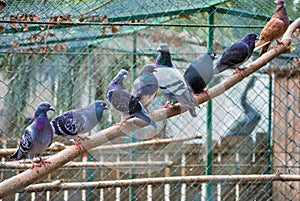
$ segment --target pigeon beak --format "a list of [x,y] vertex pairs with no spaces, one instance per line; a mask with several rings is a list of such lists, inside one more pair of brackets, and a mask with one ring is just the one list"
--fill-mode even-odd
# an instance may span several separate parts
[[106,106],[103,108],[106,110],[108,110],[108,107]]
[[54,111],[56,110],[52,107],[51,107],[48,109]]

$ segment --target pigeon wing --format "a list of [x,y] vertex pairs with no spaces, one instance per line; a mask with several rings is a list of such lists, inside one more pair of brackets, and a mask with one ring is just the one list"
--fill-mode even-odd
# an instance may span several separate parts
[[245,42],[241,41],[236,43],[231,46],[226,50],[225,51],[222,56],[219,63],[218,63],[220,66],[225,65],[229,66],[230,68],[234,68],[241,64],[246,60],[249,55],[250,49],[248,45]]
[[158,84],[161,90],[164,94],[172,94],[176,96],[179,96],[183,94],[188,87],[183,77],[179,71],[177,69],[173,68],[166,68],[162,67],[164,68],[157,68],[155,73],[154,74],[158,81]]
[[131,97],[130,93],[127,90],[123,89],[114,89],[109,92],[110,100],[111,103],[113,107],[117,110],[126,114],[129,112],[129,104]]
[[31,127],[27,127],[29,128],[26,128],[23,135],[22,136],[18,150],[11,156],[10,157],[11,159],[16,158],[18,160],[22,159],[28,152],[32,146],[33,142],[33,138],[31,132]]

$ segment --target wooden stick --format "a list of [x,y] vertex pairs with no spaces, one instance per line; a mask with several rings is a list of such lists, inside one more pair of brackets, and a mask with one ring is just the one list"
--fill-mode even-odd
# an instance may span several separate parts
[[[138,147],[154,146],[158,145],[162,145],[172,143],[182,142],[185,141],[197,139],[201,139],[202,137],[200,134],[192,137],[176,138],[160,139],[156,139],[139,142],[122,144],[118,144],[106,145],[97,147],[90,150],[88,151],[106,151],[118,149],[128,149]],[[58,143],[60,144],[55,144],[47,149],[46,151],[56,152],[61,151],[70,146],[68,146],[64,144]],[[9,148],[5,149],[0,149],[0,157],[12,155],[16,150],[18,148]]]
[[284,182],[291,181],[300,181],[300,175],[294,174],[293,175],[287,174],[267,174],[263,175],[257,174],[253,174],[251,175],[212,175],[190,176],[179,176],[167,177],[145,178],[134,179],[118,180],[103,181],[91,182],[75,182],[65,183],[61,180],[55,181],[50,183],[46,183],[34,184],[27,187],[22,191],[27,193],[32,192],[38,192],[50,190],[53,191],[69,190],[88,189],[94,189],[116,187],[141,186],[150,185],[156,185],[178,183],[195,183],[212,182],[216,183],[221,182],[238,182],[242,183],[253,182],[267,182],[280,181]]
[[191,140],[197,139],[201,139],[202,137],[201,135],[197,135],[193,137],[176,138],[160,139],[156,139],[139,142],[123,144],[117,144],[100,146],[89,151],[106,151],[120,149],[127,149],[139,147],[144,147],[156,145],[163,145],[171,143],[176,143]]
[[[105,167],[114,168],[119,166],[128,166],[134,168],[142,168],[154,166],[169,166],[173,165],[173,162],[171,161],[166,162],[162,161],[150,161],[152,162],[146,161],[122,161],[118,162],[69,162],[62,167],[66,168],[85,167],[98,167],[96,168]],[[7,162],[4,162],[0,163],[0,168],[2,169],[6,168],[13,169],[27,169],[31,168],[31,163],[8,162]],[[135,167],[135,166],[139,166],[140,167]]]
[[[147,125],[144,121],[135,118],[131,118],[124,126],[119,127],[113,126],[103,130],[91,136],[90,139],[83,142],[83,150],[73,145],[47,159],[50,163],[47,168],[43,167],[36,168],[38,171],[30,169],[8,179],[7,179],[0,183],[0,199],[6,196],[17,192],[47,175],[68,162],[74,159],[79,155],[86,151],[101,145],[120,136],[124,135]],[[288,52],[291,41],[291,36],[287,35],[283,38],[284,45],[270,51],[264,54],[256,60],[248,65],[246,70],[243,71],[245,77],[254,72],[282,53]],[[199,104],[203,103],[221,94],[245,78],[239,74],[235,74],[209,90],[209,96],[203,93],[196,97]],[[167,119],[167,118],[186,112],[186,107],[182,107],[176,103],[174,107],[161,109],[154,111],[151,115],[151,117],[155,122]],[[292,33],[295,27],[300,27],[300,18],[292,23],[288,29],[288,33]]]

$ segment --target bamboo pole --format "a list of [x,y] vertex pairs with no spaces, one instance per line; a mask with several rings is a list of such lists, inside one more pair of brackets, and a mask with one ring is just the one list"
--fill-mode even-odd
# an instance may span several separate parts
[[[122,144],[116,144],[100,146],[89,150],[89,152],[96,151],[107,151],[119,149],[127,149],[139,147],[156,146],[165,145],[165,144],[182,142],[185,141],[197,139],[201,139],[202,135],[199,135],[201,134],[191,137],[176,138],[160,139],[156,139],[143,141],[139,142]],[[61,143],[57,143],[52,146],[50,146],[46,151],[57,152],[61,151],[70,146]],[[0,149],[0,157],[12,155],[16,150],[18,148],[9,148],[5,149]]]
[[[81,149],[76,146],[71,146],[64,150],[52,156],[47,160],[51,163],[46,167],[41,167],[37,168],[38,172],[32,169],[27,170],[0,183],[0,199],[6,196],[17,192],[47,175],[49,173],[54,171],[68,162],[74,159],[79,155],[86,151],[101,145],[115,138],[126,134],[138,129],[138,128],[147,126],[147,124],[141,120],[134,118],[127,121],[127,123],[123,126],[113,126],[92,135],[89,140],[82,141],[83,149]],[[233,75],[209,90],[209,96],[203,93],[196,97],[199,104],[206,102],[210,99],[222,94],[225,91],[229,89],[249,75],[259,69],[273,59],[281,54],[289,51],[289,46],[291,42],[291,35],[296,28],[300,26],[300,17],[289,26],[289,27],[282,40],[285,45],[280,46],[264,54],[256,60],[248,65],[246,70],[243,71],[244,76],[237,74]],[[175,107],[161,109],[154,111],[151,115],[151,117],[155,122],[160,121],[187,111],[187,109],[178,103],[173,106]]]
[[254,182],[267,182],[280,181],[284,182],[291,181],[300,181],[300,175],[282,174],[268,174],[264,175],[256,174],[250,175],[212,175],[190,176],[181,176],[167,177],[145,178],[134,179],[118,180],[103,181],[91,182],[74,182],[64,183],[63,180],[59,180],[49,183],[33,184],[27,187],[22,191],[27,193],[32,192],[38,192],[50,190],[55,191],[67,190],[90,189],[94,189],[116,187],[141,186],[150,185],[159,185],[167,183],[169,184],[176,183],[186,183],[188,184],[195,183],[214,182],[212,183],[225,182],[237,182],[241,183]]
[[[173,165],[173,161],[163,162],[165,161],[150,161],[152,162],[144,161],[121,161],[117,162],[69,162],[61,167],[66,168],[70,168],[89,167],[95,167],[99,168],[104,167],[112,168],[118,166],[137,168],[145,168],[149,166],[171,166]],[[31,163],[8,162],[7,162],[4,162],[0,163],[0,168],[3,169],[5,168],[10,169],[27,169],[31,168]]]

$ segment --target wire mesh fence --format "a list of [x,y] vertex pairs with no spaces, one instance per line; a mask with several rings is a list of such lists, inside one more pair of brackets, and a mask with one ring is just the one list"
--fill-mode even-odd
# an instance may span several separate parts
[[[252,32],[258,35],[275,10],[274,1],[224,1],[220,0],[208,1],[141,1],[113,0],[103,1],[49,0],[45,1],[0,1],[2,6],[0,25],[0,62],[0,120],[1,154],[0,180],[4,181],[30,168],[29,160],[12,161],[8,158],[16,149],[19,144],[24,128],[32,122],[34,112],[41,101],[48,101],[57,110],[49,114],[50,119],[66,111],[83,107],[96,100],[106,100],[106,91],[110,82],[120,69],[128,70],[129,74],[125,81],[125,87],[130,91],[139,74],[139,70],[146,64],[154,63],[158,54],[156,50],[160,43],[166,43],[170,46],[173,63],[182,74],[192,61],[212,49],[219,58],[226,48],[246,34]],[[246,181],[237,179],[234,183],[229,178],[218,182],[208,181],[195,181],[171,180],[167,178],[208,175],[264,175],[279,172],[285,174],[299,175],[300,146],[299,141],[299,48],[300,34],[299,29],[293,33],[291,53],[281,55],[256,72],[208,103],[201,104],[197,112],[197,118],[193,118],[188,112],[157,122],[158,128],[149,126],[129,132],[87,152],[35,182],[32,186],[21,190],[17,193],[2,198],[2,200],[17,200],[21,199],[42,200],[242,200],[300,200],[300,181],[256,180]],[[120,114],[110,106],[110,111],[105,111],[100,122],[88,135],[93,135],[121,120]],[[70,141],[55,134],[52,144],[44,154],[45,159],[72,145]],[[287,1],[285,3],[291,22],[299,17],[299,1]],[[167,98],[159,91],[148,108],[151,113],[165,104]],[[214,76],[207,88],[220,84],[234,73],[230,70]],[[245,66],[258,58],[258,52],[254,52]],[[155,183],[148,182],[155,178],[159,180]]]

